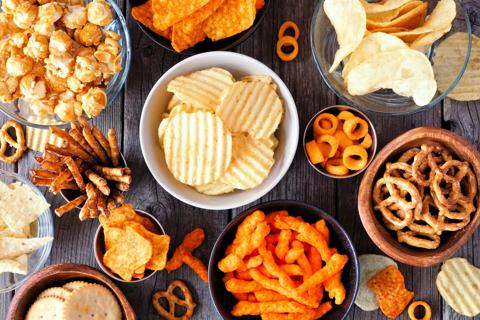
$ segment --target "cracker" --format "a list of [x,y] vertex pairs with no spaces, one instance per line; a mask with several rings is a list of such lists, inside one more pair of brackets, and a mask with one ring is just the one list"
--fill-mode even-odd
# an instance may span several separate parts
[[63,313],[64,315],[64,302],[62,299],[54,297],[46,297],[38,300],[32,304],[27,313],[25,320],[64,320]]
[[63,284],[63,288],[73,292],[89,284],[88,282],[82,281],[73,281],[68,283],[67,282],[64,286]]
[[65,300],[69,299],[71,295],[71,291],[61,287],[52,287],[43,291],[37,298],[37,300],[43,298],[48,297],[52,297],[59,298]]

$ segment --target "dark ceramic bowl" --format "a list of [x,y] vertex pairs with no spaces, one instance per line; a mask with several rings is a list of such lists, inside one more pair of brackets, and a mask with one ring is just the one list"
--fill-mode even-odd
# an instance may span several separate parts
[[[349,261],[343,270],[342,277],[342,281],[346,290],[346,300],[340,305],[334,305],[333,309],[321,318],[327,320],[342,320],[346,318],[352,308],[357,293],[359,282],[359,268],[357,254],[350,238],[341,225],[332,217],[317,207],[299,201],[289,200],[278,200],[259,204],[251,208],[240,214],[228,224],[216,241],[210,257],[208,270],[209,274],[209,286],[211,297],[217,310],[223,319],[231,320],[240,318],[231,316],[230,312],[237,301],[226,289],[222,280],[225,274],[218,269],[217,264],[223,258],[227,246],[232,243],[236,233],[237,227],[244,219],[248,215],[257,210],[261,210],[267,213],[279,210],[287,210],[291,216],[300,216],[307,222],[312,223],[322,219],[326,221],[330,231],[331,242],[330,246],[337,248],[339,253],[345,254],[349,257]],[[240,319],[260,319],[260,317],[246,316]]]
[[[268,10],[271,0],[265,0],[265,6],[257,12],[255,20],[252,26],[248,29],[234,36],[214,42],[209,39],[200,42],[193,47],[179,53],[172,48],[171,41],[160,36],[138,21],[134,19],[139,27],[150,39],[163,48],[173,52],[188,56],[200,53],[212,51],[225,51],[237,46],[249,38],[262,22]],[[141,5],[147,1],[143,0],[129,0],[131,7],[135,7]]]

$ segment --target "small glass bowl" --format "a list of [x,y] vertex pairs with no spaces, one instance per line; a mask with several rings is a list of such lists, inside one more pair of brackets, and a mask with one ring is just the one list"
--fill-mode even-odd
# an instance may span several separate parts
[[[103,30],[110,30],[116,32],[120,35],[121,55],[121,62],[122,70],[114,75],[106,87],[106,92],[108,99],[107,108],[111,105],[122,89],[127,77],[131,61],[131,43],[126,21],[120,9],[113,0],[106,0],[111,7],[113,20],[109,25],[103,28]],[[0,102],[0,111],[10,118],[26,126],[43,129],[53,126],[64,127],[70,123],[59,119],[57,116],[44,117],[40,118],[46,122],[44,124],[35,122],[34,121],[39,118],[29,107],[28,102],[22,99],[19,99],[12,103],[4,103]],[[87,0],[86,3],[91,2],[91,0]]]
[[[111,271],[103,262],[103,258],[106,251],[105,248],[105,239],[104,237],[103,226],[100,224],[95,234],[93,245],[95,257],[97,263],[103,272],[113,279],[120,282],[127,283],[137,283],[142,282],[148,279],[154,275],[157,271],[145,269],[145,276],[141,279],[137,279],[133,278],[130,282],[123,279]],[[163,227],[159,221],[151,214],[139,209],[135,209],[136,213],[141,216],[149,219],[154,224],[157,229],[156,231],[161,235],[165,235],[165,231]]]
[[[366,170],[374,158],[376,154],[377,148],[377,136],[376,131],[373,124],[369,118],[362,112],[352,107],[343,105],[335,105],[324,108],[313,116],[308,123],[305,129],[303,137],[303,147],[305,156],[309,164],[314,168],[316,172],[333,179],[346,179],[354,177],[360,174]],[[368,123],[369,129],[369,133],[372,139],[372,145],[368,151],[368,161],[364,168],[362,169],[343,176],[338,175],[334,175],[327,172],[322,166],[313,164],[310,160],[306,150],[306,143],[314,139],[313,126],[314,121],[320,114],[327,113],[331,113],[335,115],[342,111],[348,111],[352,113],[356,116],[364,120]]]
[[[0,273],[0,294],[10,292],[17,289],[46,263],[51,251],[53,241],[51,241],[28,256],[28,270],[27,275],[23,275],[11,273]],[[54,237],[54,228],[51,210],[48,208],[40,215],[37,221],[31,224],[31,231],[32,237]],[[24,177],[4,170],[0,169],[0,181],[6,184],[9,184],[19,182],[29,187],[40,197],[46,202],[47,202],[40,190]]]
[[[312,19],[310,38],[313,55],[317,67],[323,79],[330,89],[340,98],[349,104],[367,112],[371,111],[388,115],[392,115],[409,114],[428,109],[436,105],[440,102],[453,90],[460,80],[467,67],[470,55],[472,42],[472,31],[469,16],[459,1],[456,2],[457,6],[457,15],[453,23],[452,29],[440,39],[432,45],[427,55],[431,61],[435,54],[435,50],[442,41],[457,32],[465,32],[469,34],[469,43],[464,57],[462,58],[464,62],[461,68],[455,71],[456,76],[446,91],[442,93],[438,91],[430,103],[424,106],[419,106],[410,98],[397,95],[391,90],[380,90],[366,95],[358,96],[350,95],[347,89],[341,74],[343,66],[342,63],[335,72],[329,73],[328,71],[334,59],[334,55],[338,48],[337,37],[334,29],[324,11],[323,6],[324,0],[319,0]],[[429,14],[434,6],[429,9]]]

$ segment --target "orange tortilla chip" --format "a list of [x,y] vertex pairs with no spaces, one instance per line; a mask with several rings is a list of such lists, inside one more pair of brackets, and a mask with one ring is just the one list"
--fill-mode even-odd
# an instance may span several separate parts
[[[149,240],[152,245],[152,257],[148,263],[146,264],[146,268],[150,270],[155,270],[159,271],[164,269],[166,264],[168,251],[169,249],[170,237],[167,235],[159,235],[148,231],[145,227],[140,224],[136,222],[127,222],[126,225],[131,227],[137,231],[143,237],[148,240]],[[136,273],[141,273],[137,271]]]
[[135,272],[145,266],[152,257],[152,245],[148,240],[144,238],[132,228],[127,226],[125,236],[120,243],[116,245],[107,251],[104,256],[103,259],[104,264],[113,272],[119,275],[123,279],[130,282]]
[[237,34],[249,28],[253,25],[256,15],[256,7],[255,9],[256,0],[225,0],[222,5],[218,8],[216,12],[206,19],[204,25],[204,30],[208,37],[214,41],[217,41]]
[[206,5],[183,20],[173,25],[172,40],[172,46],[178,53],[192,47],[199,42],[205,39],[206,35],[202,28],[202,23],[211,15],[212,15],[225,0],[212,0],[206,4]]
[[162,31],[155,28],[153,22],[152,0],[148,0],[147,2],[139,6],[133,7],[131,10],[131,14],[134,19],[141,23],[154,32],[163,37],[169,40],[173,39],[172,38],[172,28],[168,28]]
[[126,222],[130,221],[132,222],[136,222],[144,226],[148,230],[152,232],[157,232],[157,231],[151,220],[147,218],[141,216],[136,213],[131,204],[127,204],[123,206],[115,209],[111,211],[108,217],[104,216],[100,216],[99,220],[104,228],[113,227],[119,228],[123,228]]
[[184,19],[207,4],[210,0],[152,0],[153,17],[153,21],[154,27],[158,30],[165,30],[176,23]]
[[413,298],[415,294],[405,288],[404,278],[401,272],[396,267],[392,265],[375,274],[368,282],[368,287],[375,293],[378,304],[383,313],[388,317],[395,318],[403,312]]

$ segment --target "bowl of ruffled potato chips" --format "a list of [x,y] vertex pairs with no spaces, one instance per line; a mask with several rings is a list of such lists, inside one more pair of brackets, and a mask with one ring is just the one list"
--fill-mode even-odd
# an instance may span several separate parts
[[[458,84],[467,68],[472,44],[472,32],[469,18],[459,1],[449,0],[431,1],[425,0],[390,0],[379,2],[363,0],[325,0],[319,2],[312,19],[311,44],[315,62],[324,81],[340,98],[352,105],[363,110],[392,115],[412,113],[435,106],[447,96]],[[456,63],[442,63],[449,60]]]

